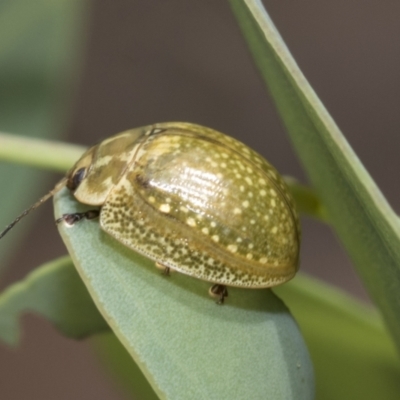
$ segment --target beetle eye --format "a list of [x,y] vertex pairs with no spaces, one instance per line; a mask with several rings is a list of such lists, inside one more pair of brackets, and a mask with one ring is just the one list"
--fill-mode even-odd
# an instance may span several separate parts
[[83,179],[85,175],[86,171],[86,168],[80,168],[69,178],[66,186],[72,191],[75,191]]

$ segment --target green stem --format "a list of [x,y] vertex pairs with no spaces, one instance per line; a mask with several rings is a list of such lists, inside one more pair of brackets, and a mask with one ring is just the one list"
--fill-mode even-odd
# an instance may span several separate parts
[[[60,142],[20,136],[0,132],[0,160],[27,165],[39,168],[63,173],[70,168],[79,158],[86,149],[82,146],[69,144],[64,142]],[[284,177],[296,201],[300,213],[325,221],[327,220],[324,210],[320,201],[314,191],[310,188],[300,184],[293,178],[289,177]]]
[[37,167],[43,169],[61,172],[68,170],[81,155],[86,148],[61,142],[39,139],[34,139],[0,132],[0,160]]
[[300,184],[295,178],[289,176],[285,176],[284,179],[288,185],[291,192],[295,200],[299,213],[318,219],[325,222],[328,222],[328,219],[326,211],[318,196],[315,191],[311,188],[305,185]]

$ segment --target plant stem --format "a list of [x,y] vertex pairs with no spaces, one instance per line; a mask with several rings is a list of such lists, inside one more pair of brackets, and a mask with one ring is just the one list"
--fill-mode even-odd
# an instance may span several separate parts
[[40,139],[36,139],[0,132],[0,160],[37,167],[40,168],[60,172],[64,172],[69,169],[85,150],[84,146],[73,145],[62,142],[53,141]]
[[[71,167],[79,158],[85,150],[85,147],[62,142],[31,138],[0,132],[0,160],[27,165],[39,168],[63,173]],[[299,183],[294,178],[288,177],[284,177],[295,199],[299,212],[318,219],[325,221],[327,220],[324,210],[318,197],[312,189]]]
[[295,200],[297,207],[299,213],[321,220],[328,223],[328,217],[325,209],[318,196],[314,190],[308,186],[300,184],[295,178],[289,176],[285,176],[284,179],[288,186]]

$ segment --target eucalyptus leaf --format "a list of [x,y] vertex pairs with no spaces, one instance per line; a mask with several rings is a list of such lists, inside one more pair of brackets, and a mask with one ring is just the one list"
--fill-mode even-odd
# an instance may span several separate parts
[[399,220],[358,158],[302,74],[264,8],[260,0],[231,0],[231,5],[258,67],[268,87],[303,164],[326,210],[330,222],[349,253],[364,284],[372,298],[380,309],[395,341],[400,350],[400,227]]
[[[393,343],[385,330],[380,317],[375,309],[356,300],[335,287],[300,272],[291,282],[272,289],[286,303],[298,322],[311,353],[316,375],[316,400],[338,399],[347,400],[374,400],[380,398],[387,400],[396,400],[400,391],[400,363]],[[138,368],[115,336],[110,333],[93,337],[96,349],[104,360],[105,365],[133,398],[153,400],[155,395],[144,381]]]
[[356,399],[371,400],[379,399],[392,400],[398,399],[400,391],[400,360],[398,359],[395,346],[385,328],[378,312],[370,306],[363,304],[336,288],[323,282],[299,273],[294,279],[287,284],[276,287],[273,291],[283,299],[298,322],[311,354],[316,374],[316,399],[331,399],[352,400]]
[[143,374],[131,356],[112,331],[103,334],[92,336],[91,341],[96,354],[106,369],[114,379],[132,399],[149,400],[158,400],[159,398],[156,394]]
[[24,313],[31,312],[42,315],[51,322],[64,334],[69,337],[80,338],[110,329],[98,311],[69,257],[62,257],[38,268],[28,275],[24,280],[10,286],[0,294],[0,339],[11,345],[17,344],[20,335],[19,326],[19,320]]
[[[94,220],[84,220],[71,226],[61,223],[59,230],[73,260],[95,303],[108,323],[149,381],[160,399],[222,399],[241,398],[264,399],[314,399],[313,373],[308,353],[297,325],[282,302],[269,290],[251,290],[230,288],[229,297],[224,306],[218,306],[208,295],[209,283],[176,273],[169,277],[163,276],[150,260],[145,259],[119,243],[99,228],[98,222]],[[88,208],[75,201],[68,190],[64,189],[54,197],[56,218],[65,213],[77,212]]]

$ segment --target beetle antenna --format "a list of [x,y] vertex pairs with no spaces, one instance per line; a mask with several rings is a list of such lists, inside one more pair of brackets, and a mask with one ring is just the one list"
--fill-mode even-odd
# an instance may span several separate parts
[[9,225],[0,233],[0,239],[4,237],[21,219],[27,215],[33,210],[37,208],[41,205],[60,190],[66,185],[67,179],[66,177],[65,177],[55,185],[55,187],[48,193],[35,203],[29,208],[24,211]]

